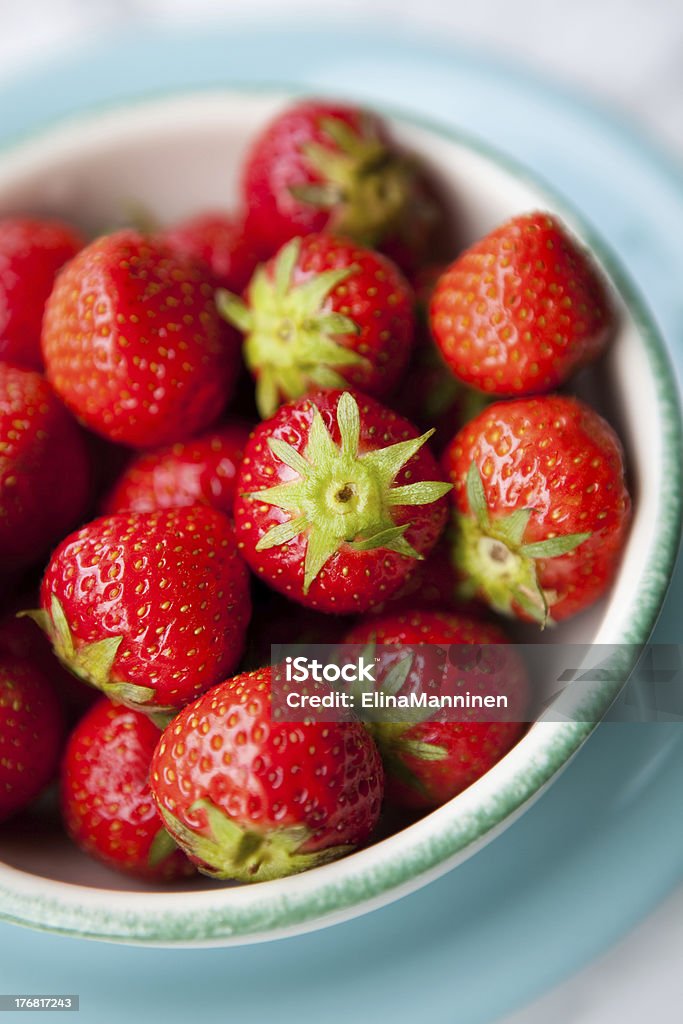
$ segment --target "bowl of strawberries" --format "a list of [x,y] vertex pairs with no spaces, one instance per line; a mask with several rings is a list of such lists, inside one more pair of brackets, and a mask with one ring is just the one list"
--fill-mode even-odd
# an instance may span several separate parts
[[[459,864],[509,824],[565,767],[613,701],[654,625],[673,566],[681,522],[681,418],[664,345],[637,292],[593,231],[551,191],[499,153],[435,126],[333,100],[266,93],[212,92],[150,100],[61,123],[1,154],[0,177],[0,916],[13,922],[84,937],[153,944],[224,945],[287,935],[340,921],[403,895]],[[588,651],[617,651],[618,672],[596,677],[570,706],[526,662],[527,648]],[[293,701],[288,650],[329,652],[322,675]],[[352,651],[373,661],[377,690],[328,686],[343,675]]]

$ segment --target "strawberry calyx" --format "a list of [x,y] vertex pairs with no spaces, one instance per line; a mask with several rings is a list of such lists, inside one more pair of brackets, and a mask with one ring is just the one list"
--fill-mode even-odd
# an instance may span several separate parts
[[392,151],[374,134],[372,123],[366,119],[361,122],[361,131],[356,131],[343,119],[324,116],[318,126],[331,145],[311,141],[302,145],[302,151],[310,167],[319,177],[320,181],[289,186],[293,197],[316,208],[332,210],[331,229],[373,248],[400,227],[411,198],[414,176],[413,164],[403,155]]
[[158,830],[153,839],[148,852],[147,863],[149,867],[153,868],[159,865],[175,852],[178,850],[178,846],[172,837],[166,829],[162,827]]
[[200,862],[200,870],[211,877],[246,882],[266,881],[301,872],[336,859],[352,850],[353,846],[341,845],[311,852],[302,852],[302,848],[311,838],[312,832],[304,825],[278,828],[262,832],[242,827],[209,800],[201,799],[194,802],[189,809],[190,813],[202,812],[206,819],[206,827],[200,832],[190,828],[161,805],[159,810],[171,835],[188,855]]
[[337,404],[337,420],[341,441],[339,445],[333,440],[317,407],[313,407],[313,419],[303,454],[282,439],[270,437],[267,443],[274,456],[297,473],[297,479],[246,495],[253,500],[280,508],[290,514],[290,519],[273,527],[259,540],[256,549],[260,551],[286,544],[300,534],[307,536],[303,591],[305,595],[328,560],[346,543],[358,552],[384,548],[416,560],[423,557],[404,537],[409,524],[396,525],[392,515],[393,509],[402,506],[432,504],[452,489],[450,484],[439,481],[422,481],[394,487],[395,477],[435,432],[431,430],[418,437],[360,454],[360,413],[357,401],[349,392],[343,392]]
[[313,385],[324,388],[343,388],[347,383],[337,368],[367,364],[367,359],[338,342],[339,336],[359,334],[360,328],[351,318],[327,309],[329,294],[357,270],[355,266],[324,271],[301,283],[295,282],[295,271],[301,248],[301,239],[296,238],[283,247],[276,258],[272,277],[262,264],[257,268],[248,288],[248,305],[238,296],[224,289],[218,290],[216,300],[222,317],[245,334],[244,353],[248,367],[256,375],[256,401],[261,417],[268,418],[275,412],[283,397],[290,400],[300,397]]
[[54,593],[51,599],[49,614],[46,610],[30,610],[19,613],[32,619],[47,635],[60,662],[75,676],[105,693],[115,703],[122,704],[135,710],[141,710],[151,716],[158,715],[157,723],[161,727],[167,723],[167,716],[175,709],[151,704],[155,694],[155,689],[112,677],[112,670],[123,636],[112,636],[96,642],[81,644],[76,643],[61,603]]
[[403,784],[415,790],[425,799],[429,796],[425,782],[406,764],[406,758],[413,758],[419,761],[432,762],[444,760],[448,753],[443,747],[413,738],[407,737],[406,733],[415,723],[382,722],[369,723],[367,726],[380,751],[387,774]]
[[471,462],[466,483],[470,514],[457,513],[454,520],[452,557],[455,565],[466,579],[460,588],[460,596],[467,600],[481,594],[493,609],[504,615],[513,616],[513,605],[517,605],[529,618],[544,627],[552,623],[551,608],[558,596],[551,591],[543,588],[539,582],[537,561],[554,558],[572,552],[591,536],[590,532],[568,534],[551,537],[544,541],[524,543],[525,532],[535,510],[531,508],[517,509],[507,516],[490,518],[482,479],[476,464]]

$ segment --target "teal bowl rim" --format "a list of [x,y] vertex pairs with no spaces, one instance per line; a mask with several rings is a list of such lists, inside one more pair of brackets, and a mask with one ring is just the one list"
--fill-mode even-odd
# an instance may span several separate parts
[[[253,942],[320,927],[371,909],[418,887],[449,868],[447,862],[475,844],[482,844],[544,789],[581,747],[617,695],[633,664],[633,651],[648,640],[661,609],[678,551],[683,505],[683,426],[674,370],[662,336],[639,291],[610,247],[565,197],[523,163],[469,133],[385,104],[373,104],[376,110],[394,119],[470,149],[530,186],[573,224],[600,260],[628,308],[643,341],[655,384],[660,421],[664,429],[662,456],[663,482],[656,525],[658,544],[638,584],[646,599],[617,643],[627,645],[621,665],[621,679],[598,686],[574,721],[548,724],[543,756],[510,775],[496,792],[496,798],[473,815],[459,816],[450,802],[428,817],[439,816],[439,833],[423,837],[402,853],[400,861],[366,865],[340,881],[334,878],[335,866],[361,862],[363,851],[303,876],[246,888],[222,890],[142,893],[95,889],[40,877],[41,892],[31,892],[29,884],[13,887],[0,883],[0,920],[54,933],[101,940],[156,945],[191,945]],[[78,125],[100,112],[118,112],[163,100],[172,102],[203,95],[275,95],[292,98],[311,94],[312,90],[281,81],[244,86],[237,82],[199,88],[150,90],[135,97],[92,104],[2,142],[0,154],[69,125]],[[212,905],[223,891],[238,894],[229,906]],[[27,882],[35,875],[8,868],[10,874]],[[126,901],[133,896],[139,908],[115,905]],[[175,899],[177,908],[167,906]]]

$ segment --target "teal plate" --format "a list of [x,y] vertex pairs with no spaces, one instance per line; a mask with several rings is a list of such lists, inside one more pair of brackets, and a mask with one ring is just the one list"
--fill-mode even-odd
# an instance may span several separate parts
[[[200,1007],[203,1020],[295,1021],[312,1008],[323,1021],[369,1020],[384,1010],[397,1023],[426,1013],[435,1021],[477,1022],[491,1020],[539,992],[599,952],[646,912],[683,875],[683,821],[677,811],[683,752],[683,732],[678,725],[602,725],[555,786],[525,816],[471,860],[422,891],[363,918],[317,933],[257,947],[194,951],[115,948],[1,927],[0,988],[17,992],[81,992],[82,1020],[109,1021],[127,1016],[184,1020]],[[470,130],[525,161],[566,194],[598,228],[641,286],[667,337],[683,339],[683,299],[677,284],[683,277],[683,188],[676,171],[628,127],[543,83],[484,61],[414,41],[328,31],[299,34],[240,30],[230,34],[126,38],[10,85],[0,96],[0,135],[19,136],[62,114],[143,92],[272,79],[349,93],[412,110]],[[683,575],[679,570],[656,635],[660,641],[676,642]]]

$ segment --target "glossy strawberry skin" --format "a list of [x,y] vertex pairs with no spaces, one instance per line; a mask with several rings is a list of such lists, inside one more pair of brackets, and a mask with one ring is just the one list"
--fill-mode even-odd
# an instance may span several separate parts
[[609,340],[615,321],[605,282],[590,257],[568,233],[557,219],[543,212],[516,217],[482,239],[455,260],[438,281],[430,303],[430,326],[447,365],[461,381],[495,396],[529,395],[549,391],[565,382],[574,371],[597,358]]
[[[527,673],[508,636],[498,625],[467,614],[415,609],[363,619],[346,635],[345,644],[365,645],[372,641],[379,645],[396,645],[401,653],[385,652],[383,660],[388,668],[393,660],[404,659],[409,652],[419,667],[412,688],[427,689],[429,669],[442,674],[444,665],[439,649],[446,650],[452,645],[495,645],[485,677],[485,693],[495,696],[506,694],[509,703],[504,715],[499,710],[491,714],[507,720],[450,720],[456,712],[437,712],[427,720],[403,726],[374,723],[369,726],[378,743],[385,765],[387,801],[404,808],[425,810],[440,806],[469,786],[494,766],[522,736],[526,729],[524,719],[529,709],[530,691]],[[450,668],[447,661],[442,692],[456,692],[463,684],[473,692],[481,686],[481,670],[469,674],[461,664]],[[419,756],[426,746],[432,756]],[[421,645],[429,645],[421,652]],[[411,685],[410,674],[406,685]]]
[[[259,425],[252,434],[240,470],[234,512],[239,549],[255,574],[284,595],[318,610],[338,614],[357,614],[389,596],[419,566],[417,560],[384,548],[360,552],[346,545],[333,555],[305,594],[303,590],[306,537],[300,534],[284,546],[257,551],[257,543],[271,528],[289,518],[281,509],[260,503],[248,494],[293,480],[295,473],[274,456],[268,445],[268,438],[283,439],[301,452],[305,451],[316,407],[335,442],[340,442],[336,413],[341,392],[332,390],[313,393],[307,398],[283,406],[272,419]],[[372,399],[357,395],[361,414],[360,453],[417,437],[417,432],[411,424]],[[404,536],[417,552],[426,557],[438,539],[446,522],[446,499],[440,499],[428,505],[395,508],[393,518],[397,525],[410,524]],[[398,474],[395,481],[398,486],[417,481],[439,479],[439,470],[428,448],[422,448]]]
[[112,441],[134,447],[153,447],[186,438],[213,423],[231,396],[239,367],[237,336],[220,320],[214,304],[214,282],[202,266],[133,231],[122,231],[93,241],[60,273],[45,310],[42,345],[48,378],[63,401],[87,426]]
[[[106,679],[95,684],[113,696],[106,686],[124,683],[153,690],[153,694],[140,694],[130,703],[152,709],[183,706],[236,667],[242,652],[250,608],[248,571],[237,553],[233,532],[226,516],[204,506],[143,513],[123,513],[99,518],[69,537],[55,550],[41,585],[41,604],[54,645],[58,642],[52,599],[60,601],[72,636],[76,659],[63,658],[78,671],[78,655],[86,646],[111,638],[123,636]],[[127,704],[126,694],[116,698]]]
[[63,722],[60,704],[49,680],[33,665],[6,654],[0,654],[0,822],[4,820],[24,807],[37,796],[52,778],[56,770],[62,746]]
[[90,473],[85,443],[77,425],[57,399],[49,385],[39,373],[0,363],[0,565],[3,571],[19,569],[38,562],[55,542],[77,523],[86,511],[90,495]]
[[324,178],[303,152],[311,143],[334,153],[337,148],[323,127],[327,118],[340,122],[362,140],[377,139],[393,159],[399,157],[399,152],[391,140],[384,121],[371,112],[343,103],[312,99],[293,104],[277,115],[255,140],[247,156],[243,173],[243,195],[247,211],[247,231],[264,255],[271,255],[291,238],[316,232],[343,233],[385,252],[408,273],[424,262],[439,224],[436,201],[428,182],[413,168],[404,207],[398,222],[369,237],[362,230],[355,234],[345,227],[340,204],[325,208],[297,197],[296,193],[301,187],[323,184]]
[[164,230],[159,236],[175,253],[201,261],[209,267],[218,285],[235,292],[241,292],[247,284],[260,258],[255,246],[250,241],[244,222],[244,215],[219,211],[206,211],[195,215]]
[[103,502],[103,512],[112,513],[125,511],[148,512],[161,509],[199,504],[208,505],[228,515],[232,512],[237,472],[242,460],[250,429],[244,422],[236,420],[184,442],[138,455],[128,464]]
[[0,220],[0,359],[28,369],[41,370],[43,365],[40,341],[44,307],[53,286],[55,275],[66,262],[73,258],[85,243],[79,233],[69,225],[60,221],[22,217],[10,217]]
[[[455,487],[450,497],[461,514],[469,515],[466,479],[473,461],[481,474],[487,507],[492,520],[522,508],[533,508],[524,537],[525,543],[537,543],[559,535],[588,532],[592,535],[574,550],[564,555],[537,561],[538,580],[543,589],[556,595],[549,610],[553,620],[559,621],[578,613],[601,597],[610,586],[618,567],[631,518],[631,502],[625,483],[622,447],[615,433],[603,418],[579,399],[555,395],[492,404],[458,433],[444,453],[444,466]],[[515,608],[518,618],[527,618],[522,608]]]
[[[319,232],[303,237],[293,275],[293,287],[300,285],[327,271],[351,269],[350,275],[329,293],[321,310],[323,314],[337,313],[349,318],[356,325],[357,333],[337,334],[335,340],[339,345],[363,357],[364,362],[354,365],[334,367],[349,385],[375,397],[383,397],[391,392],[404,374],[411,352],[415,328],[412,289],[396,265],[387,257],[341,238]],[[266,264],[266,271],[273,280],[277,255]],[[310,390],[318,390],[311,381]]]
[[160,730],[143,714],[102,699],[83,717],[70,736],[62,763],[61,784],[61,805],[64,822],[71,839],[85,852],[112,868],[149,881],[165,882],[192,875],[195,871],[187,858],[167,837],[158,837],[163,825],[153,801],[149,781],[151,759],[160,736]]
[[[383,791],[383,771],[377,750],[363,726],[357,722],[278,722],[271,719],[271,668],[239,675],[219,685],[183,710],[165,730],[152,762],[151,785],[159,810],[168,812],[195,835],[211,834],[205,808],[191,809],[199,801],[207,801],[247,833],[271,838],[282,830],[301,829],[306,838],[294,852],[326,860],[335,848],[357,846],[367,841],[378,821]],[[200,870],[208,866],[197,859]]]

